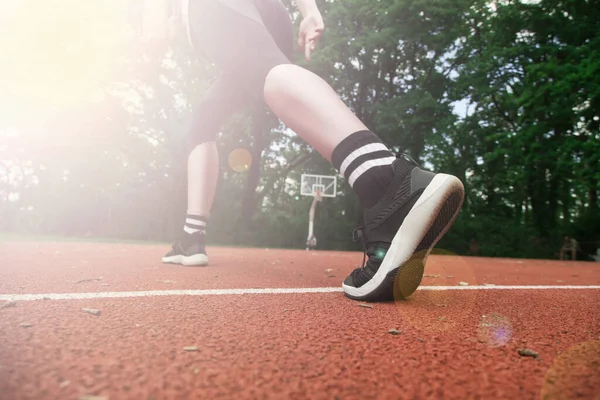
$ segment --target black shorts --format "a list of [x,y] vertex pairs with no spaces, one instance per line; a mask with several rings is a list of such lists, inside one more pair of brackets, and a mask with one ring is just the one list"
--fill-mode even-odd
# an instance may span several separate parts
[[190,0],[190,30],[192,44],[196,50],[212,61],[222,74],[208,91],[204,99],[195,110],[190,138],[195,145],[215,139],[219,130],[229,116],[238,111],[254,99],[262,99],[265,78],[271,69],[278,65],[290,63],[294,45],[293,27],[287,10],[279,0]]

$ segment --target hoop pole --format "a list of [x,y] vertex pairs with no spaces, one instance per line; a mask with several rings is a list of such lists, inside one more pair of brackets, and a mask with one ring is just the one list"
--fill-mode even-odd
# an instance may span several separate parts
[[321,198],[321,194],[319,189],[315,195],[310,208],[309,215],[309,228],[307,240],[307,250],[309,249],[311,240],[314,238],[315,239],[313,231],[314,225],[314,217],[317,204],[320,200]]

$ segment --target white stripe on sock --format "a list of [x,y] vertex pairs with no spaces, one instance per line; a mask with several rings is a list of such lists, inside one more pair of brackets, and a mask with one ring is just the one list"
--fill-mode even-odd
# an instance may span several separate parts
[[386,150],[390,150],[382,143],[372,143],[363,146],[355,150],[348,155],[342,163],[340,167],[340,174],[345,176],[345,172],[349,165],[357,158],[363,155],[379,151]]
[[206,230],[202,229],[199,229],[191,228],[186,225],[185,227],[184,225],[184,231],[189,234],[192,234],[200,231],[204,232]]
[[186,218],[185,222],[186,224],[190,224],[197,225],[205,227],[207,222],[191,218]]
[[364,173],[370,169],[374,167],[392,164],[396,158],[394,157],[387,157],[373,160],[369,160],[365,162],[355,169],[348,179],[348,183],[353,187],[356,180]]

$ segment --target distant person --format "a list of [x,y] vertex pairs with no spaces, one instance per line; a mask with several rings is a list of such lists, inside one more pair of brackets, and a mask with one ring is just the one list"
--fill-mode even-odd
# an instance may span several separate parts
[[563,244],[560,250],[560,260],[564,260],[566,256],[567,253],[570,253],[571,257],[572,260],[576,260],[577,252],[579,248],[579,244],[578,243],[574,238],[570,238],[569,236],[565,236],[563,240]]
[[313,250],[316,248],[317,244],[317,240],[315,236],[313,235],[307,239],[306,246],[306,250]]
[[597,255],[591,255],[591,259],[592,257],[596,262],[600,262],[600,248],[598,248],[596,254]]
[[475,238],[472,238],[469,244],[469,251],[471,255],[476,255],[479,253],[480,249],[480,247],[478,243]]
[[[354,115],[330,86],[317,75],[291,62],[293,51],[293,26],[285,6],[277,0],[181,0],[180,17],[192,47],[213,61],[222,74],[196,107],[189,136],[190,152],[188,163],[188,207],[182,235],[162,262],[189,265],[207,265],[208,259],[205,248],[205,233],[215,195],[219,166],[216,141],[219,130],[229,117],[257,98],[263,100],[278,117],[325,158],[343,175],[358,197],[363,209],[364,225],[354,231],[353,238],[363,243],[366,261],[343,281],[343,290],[349,298],[364,300],[409,296],[416,290],[423,277],[425,256],[449,229],[461,209],[464,197],[464,186],[455,176],[424,171],[405,154],[396,155]],[[308,62],[324,30],[323,18],[314,0],[296,0],[303,19],[299,27],[298,45]],[[168,0],[145,0],[151,16],[155,10],[166,12]],[[158,29],[164,29],[171,24],[165,23]]]

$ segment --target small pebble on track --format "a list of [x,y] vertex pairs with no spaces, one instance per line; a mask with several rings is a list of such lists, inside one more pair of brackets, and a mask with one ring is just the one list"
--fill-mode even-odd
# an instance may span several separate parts
[[394,335],[398,335],[402,333],[402,331],[400,330],[394,329],[390,329],[388,332],[389,334]]
[[101,315],[101,311],[97,309],[83,308],[81,310],[86,313],[96,316],[97,316]]
[[198,347],[196,346],[188,346],[183,348],[185,351],[192,352],[198,351]]
[[517,351],[520,356],[528,357],[532,357],[537,359],[539,356],[539,355],[536,351],[529,349],[518,349]]
[[103,277],[98,277],[100,278],[94,278],[84,279],[71,283],[74,285],[95,281],[99,281],[103,279]]
[[13,300],[9,301],[8,301],[1,305],[0,308],[1,309],[12,307],[15,307],[17,305],[16,301],[11,301]]

